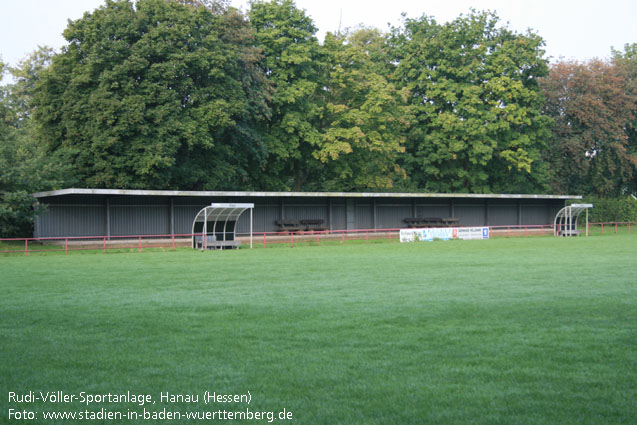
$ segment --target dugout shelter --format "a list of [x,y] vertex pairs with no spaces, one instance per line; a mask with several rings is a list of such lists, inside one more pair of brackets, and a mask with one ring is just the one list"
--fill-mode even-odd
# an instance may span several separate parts
[[588,209],[592,208],[594,204],[571,204],[559,210],[554,219],[554,232],[555,236],[578,236],[582,233],[578,228],[579,217],[585,212],[585,233],[587,237],[589,235],[588,222]]
[[249,210],[250,214],[250,228],[249,232],[251,249],[253,245],[253,213],[254,203],[213,203],[199,210],[192,223],[192,247],[196,249],[206,250],[207,249],[230,249],[237,248],[242,244],[236,237],[237,224],[241,216],[245,211]]

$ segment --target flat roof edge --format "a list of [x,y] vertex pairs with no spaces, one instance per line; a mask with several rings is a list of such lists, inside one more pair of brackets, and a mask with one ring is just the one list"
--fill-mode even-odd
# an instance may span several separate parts
[[332,197],[355,198],[467,198],[510,199],[552,199],[559,200],[582,199],[582,195],[551,195],[529,194],[495,194],[429,193],[360,192],[356,193],[348,192],[276,192],[254,191],[189,191],[167,190],[140,190],[118,189],[94,189],[68,188],[56,190],[33,193],[33,197],[40,198],[70,195],[140,196],[202,197]]

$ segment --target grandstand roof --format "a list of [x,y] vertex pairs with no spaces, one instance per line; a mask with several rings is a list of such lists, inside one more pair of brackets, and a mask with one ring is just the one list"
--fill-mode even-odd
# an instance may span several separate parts
[[354,198],[458,198],[497,199],[553,199],[557,200],[582,199],[582,196],[574,195],[517,194],[481,194],[459,193],[405,193],[383,192],[277,192],[255,191],[191,191],[169,190],[144,190],[110,189],[68,188],[64,189],[34,193],[33,197],[40,198],[68,195],[95,195],[118,196],[157,196],[180,197],[331,197]]

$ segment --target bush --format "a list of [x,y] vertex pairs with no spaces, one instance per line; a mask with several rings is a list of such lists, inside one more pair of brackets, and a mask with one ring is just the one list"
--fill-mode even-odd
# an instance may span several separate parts
[[625,222],[629,221],[633,222],[637,222],[637,200],[629,196],[628,197],[614,198],[586,198],[584,202],[593,204],[594,206],[590,211],[589,220],[592,222]]
[[0,195],[0,237],[24,237],[33,234],[33,222],[36,212],[34,208],[36,201],[28,192],[22,191],[8,192]]

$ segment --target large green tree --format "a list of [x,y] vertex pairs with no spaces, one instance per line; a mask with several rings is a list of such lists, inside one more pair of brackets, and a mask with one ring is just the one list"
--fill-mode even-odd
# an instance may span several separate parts
[[[623,51],[618,51],[613,49],[613,61],[616,66],[620,67],[621,71],[624,75],[626,80],[626,90],[633,99],[637,99],[637,42],[630,44],[626,44]],[[627,123],[625,128],[626,134],[626,145],[627,153],[633,161],[637,161],[637,111],[634,111],[632,120]],[[635,163],[635,169],[633,172],[633,180],[625,184],[625,191],[637,197],[637,163]]]
[[551,165],[553,191],[606,196],[621,195],[632,181],[637,163],[637,156],[629,148],[629,135],[627,131],[637,112],[637,96],[630,92],[625,70],[610,61],[593,60],[586,62],[559,62],[552,65],[550,75],[541,81],[546,98],[546,111],[555,121],[551,143],[544,156]]
[[62,152],[73,164],[81,183],[93,187],[200,189],[234,189],[252,187],[256,178],[252,173],[263,165],[264,152],[252,122],[267,111],[263,97],[262,76],[257,64],[261,57],[254,45],[249,25],[237,11],[218,4],[212,8],[204,2],[183,2],[159,0],[118,1],[108,0],[104,6],[69,24],[64,35],[69,44],[56,56],[37,89],[35,117],[39,125],[40,135],[52,152]]
[[263,177],[263,186],[273,189],[293,189],[298,190],[312,188],[316,174],[320,171],[320,163],[312,154],[317,148],[321,140],[320,120],[323,113],[324,103],[321,93],[324,83],[324,60],[321,47],[315,35],[317,29],[312,20],[303,10],[297,8],[293,0],[251,1],[249,17],[256,34],[257,44],[263,50],[264,58],[263,67],[271,86],[272,92],[269,102],[272,116],[259,127],[269,154]]
[[518,34],[498,25],[498,18],[494,13],[474,12],[441,25],[432,18],[405,19],[404,28],[394,30],[392,41],[396,54],[397,69],[395,74],[397,83],[409,90],[411,111],[415,120],[408,134],[404,164],[415,187],[432,191],[450,192],[535,191],[543,184],[535,178],[542,173],[536,173],[547,133],[547,118],[540,112],[543,102],[537,79],[548,72],[547,62],[543,57],[543,39],[532,33]]
[[406,90],[400,91],[388,79],[388,63],[390,59],[386,46],[385,37],[376,29],[360,28],[350,34],[327,35],[324,44],[327,71],[324,87],[325,108],[321,122],[321,139],[313,155],[325,165],[321,188],[329,190],[373,190],[390,188],[405,178],[404,170],[396,164],[400,155],[404,152],[404,134],[409,122],[405,117],[406,111]]
[[255,1],[251,3],[250,20],[255,30],[258,42],[264,53],[264,69],[273,90],[270,102],[272,115],[261,127],[268,154],[268,162],[264,172],[264,186],[268,188],[304,190],[370,190],[390,187],[405,174],[397,164],[398,154],[403,151],[403,127],[400,92],[387,78],[389,69],[386,65],[391,58],[387,51],[384,36],[377,30],[363,28],[348,34],[328,34],[322,46],[315,37],[316,29],[311,19],[290,0],[274,0],[269,2]]
[[0,80],[6,69],[11,75],[10,83],[0,86],[0,236],[25,236],[31,233],[36,210],[36,200],[31,196],[33,192],[52,189],[70,181],[67,174],[68,166],[64,159],[48,153],[45,147],[37,140],[31,118],[34,108],[32,97],[34,88],[50,61],[53,51],[48,48],[39,48],[15,67],[6,67],[0,61]]

